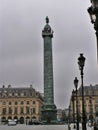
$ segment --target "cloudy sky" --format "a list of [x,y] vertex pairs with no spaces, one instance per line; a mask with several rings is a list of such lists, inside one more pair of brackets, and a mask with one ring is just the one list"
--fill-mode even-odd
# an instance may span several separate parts
[[45,24],[45,17],[48,16],[50,20],[50,25],[54,31],[53,46],[53,56],[54,78],[54,87],[55,103],[58,108],[63,108],[68,107],[70,96],[72,91],[74,87],[73,82],[74,78],[77,76],[79,80],[79,86],[81,85],[81,81],[79,67],[78,69],[77,59],[82,52],[86,58],[84,70],[84,85],[88,85],[93,84],[93,85],[98,84],[98,67],[97,62],[96,39],[95,32],[93,26],[90,22],[89,16],[86,9],[90,6],[90,0],[74,0],[70,1],[62,0],[7,0],[0,0],[0,88],[4,83],[6,86],[10,84],[14,87],[28,87],[31,83],[35,89],[43,93],[43,45],[42,30]]

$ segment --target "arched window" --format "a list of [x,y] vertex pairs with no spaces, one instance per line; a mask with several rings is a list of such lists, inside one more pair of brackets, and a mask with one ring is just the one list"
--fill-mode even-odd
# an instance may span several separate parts
[[16,116],[13,118],[16,120],[18,120],[18,117]]
[[7,121],[6,120],[6,117],[2,117],[1,120],[3,122]]
[[20,124],[23,124],[24,122],[24,117],[20,117]]

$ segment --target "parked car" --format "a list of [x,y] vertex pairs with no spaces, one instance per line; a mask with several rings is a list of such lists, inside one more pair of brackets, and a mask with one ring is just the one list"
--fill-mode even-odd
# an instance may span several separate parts
[[91,127],[92,125],[92,121],[90,119],[88,122],[88,126]]
[[98,129],[98,117],[96,117],[95,120],[94,126],[94,130]]
[[43,125],[43,122],[37,121],[36,121],[29,122],[29,125]]
[[17,123],[17,121],[15,120],[10,120],[9,118],[8,122],[8,126],[16,125]]

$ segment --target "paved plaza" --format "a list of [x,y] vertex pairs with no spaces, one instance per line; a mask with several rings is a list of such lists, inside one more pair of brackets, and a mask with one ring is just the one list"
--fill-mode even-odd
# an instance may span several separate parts
[[[68,125],[19,125],[19,124],[15,126],[1,125],[0,126],[0,130],[68,130]],[[93,130],[93,127],[87,127],[87,130]],[[73,129],[73,127],[71,124],[71,129],[69,130],[75,130],[77,129]],[[82,130],[80,126],[79,130]]]
[[[1,125],[0,128],[0,130],[65,130],[65,125],[21,125],[11,126],[5,125]],[[66,127],[67,127],[67,126],[66,125]]]

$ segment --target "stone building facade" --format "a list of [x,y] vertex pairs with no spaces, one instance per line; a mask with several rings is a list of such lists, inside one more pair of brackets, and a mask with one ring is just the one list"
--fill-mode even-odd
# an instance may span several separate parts
[[1,122],[7,121],[9,119],[16,119],[21,123],[25,123],[27,119],[28,120],[33,120],[40,121],[41,117],[41,108],[43,104],[43,99],[42,95],[33,88],[31,84],[30,87],[22,88],[23,87],[16,88],[12,88],[10,84],[7,88],[4,85],[1,89],[0,87],[0,118]]
[[[87,120],[91,120],[95,119],[96,116],[98,116],[98,84],[96,85],[94,85],[84,86],[84,102],[85,112],[86,118]],[[72,119],[75,118],[76,120],[76,93],[75,90],[73,95],[73,92],[71,97],[70,104],[71,117]],[[81,122],[82,112],[82,91],[81,86],[78,90],[78,95],[77,93],[78,97],[77,96],[78,100],[78,111],[79,115],[78,116]]]

